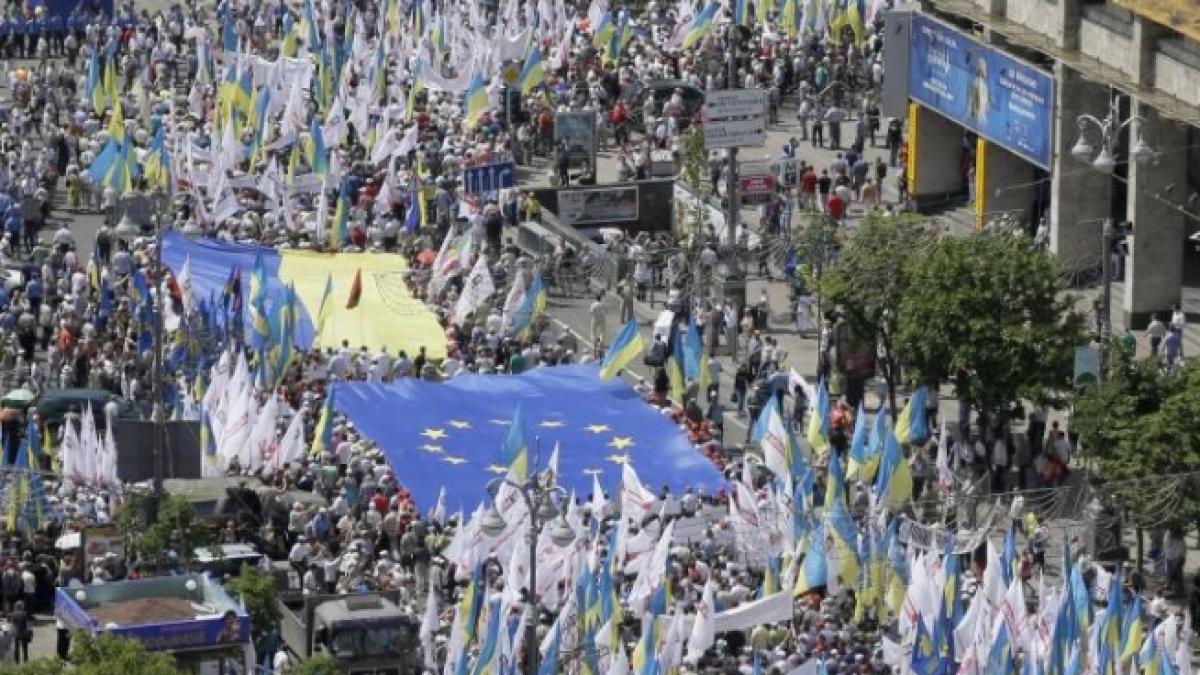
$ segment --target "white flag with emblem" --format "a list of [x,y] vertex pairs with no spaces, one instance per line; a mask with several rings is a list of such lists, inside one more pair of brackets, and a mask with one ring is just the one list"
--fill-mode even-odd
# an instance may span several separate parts
[[467,316],[478,308],[495,293],[495,286],[487,262],[487,256],[481,254],[472,269],[465,281],[462,292],[455,306],[451,322],[455,324],[461,324]]

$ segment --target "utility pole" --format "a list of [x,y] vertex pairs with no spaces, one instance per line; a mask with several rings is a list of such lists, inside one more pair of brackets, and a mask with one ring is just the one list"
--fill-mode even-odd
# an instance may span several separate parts
[[[731,271],[738,270],[736,245],[737,241],[737,225],[739,218],[739,206],[737,162],[737,147],[726,148],[726,158],[729,168],[726,187],[728,201],[726,215],[726,243],[728,254],[728,262]],[[735,24],[730,24],[728,31],[728,46],[730,57],[727,67],[728,89],[738,89],[737,76],[738,42],[737,37],[737,28]]]
[[163,319],[164,299],[162,263],[162,249],[163,243],[161,215],[157,211],[154,215],[155,237],[155,291],[153,324],[152,329],[153,343],[152,370],[151,374],[153,407],[152,412],[153,487],[154,493],[155,519],[161,506],[164,479],[165,413],[162,387],[163,351]]
[[1102,295],[1099,308],[1099,333],[1100,351],[1098,379],[1102,381],[1105,377],[1105,370],[1107,363],[1107,349],[1111,336],[1111,289],[1113,272],[1112,267],[1112,245],[1115,235],[1115,228],[1111,218],[1105,218],[1102,229],[1102,258],[1101,265],[1103,278]]

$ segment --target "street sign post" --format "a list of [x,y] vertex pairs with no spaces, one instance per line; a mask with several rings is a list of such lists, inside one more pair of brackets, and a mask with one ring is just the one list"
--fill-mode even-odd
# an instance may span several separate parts
[[513,162],[502,162],[499,163],[464,169],[464,189],[467,194],[483,195],[503,189],[515,187],[515,166]]
[[714,149],[733,148],[749,146],[764,146],[766,139],[766,129],[765,118],[760,117],[749,119],[725,120],[706,121],[703,125],[703,129],[706,148],[710,150]]
[[766,140],[766,91],[757,89],[715,90],[706,94],[702,115],[705,145],[708,150],[764,145]]
[[706,119],[725,119],[741,117],[764,117],[766,110],[766,96],[764,90],[754,89],[739,89],[737,90],[719,90],[710,92],[706,94],[703,108]]

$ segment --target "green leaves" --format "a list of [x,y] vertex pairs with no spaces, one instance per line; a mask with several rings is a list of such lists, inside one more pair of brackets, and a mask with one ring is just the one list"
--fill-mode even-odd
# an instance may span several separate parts
[[1033,247],[1027,238],[978,235],[965,237],[944,237],[930,242],[919,254],[907,256],[903,269],[907,282],[899,303],[896,326],[898,349],[906,365],[922,380],[954,381],[975,409],[990,412],[1004,411],[1023,398],[1038,398],[1069,389],[1074,347],[1082,341],[1084,323],[1061,288],[1053,259]]
[[281,617],[276,598],[277,593],[275,577],[251,566],[243,566],[239,574],[225,584],[226,590],[233,596],[242,598],[251,619],[254,634],[257,640],[266,637],[278,623]]
[[[1180,371],[1168,373],[1153,359],[1137,360],[1131,350],[1114,341],[1109,347],[1105,381],[1076,399],[1072,424],[1086,452],[1096,460],[1099,475],[1108,481],[1142,481],[1149,476],[1170,476],[1200,471],[1200,419],[1195,412],[1200,409],[1200,364],[1192,360]],[[1140,482],[1114,488],[1136,522],[1159,524],[1163,517],[1157,486]],[[1189,524],[1200,515],[1200,502],[1194,489],[1180,489],[1180,504],[1168,514],[1168,524]]]

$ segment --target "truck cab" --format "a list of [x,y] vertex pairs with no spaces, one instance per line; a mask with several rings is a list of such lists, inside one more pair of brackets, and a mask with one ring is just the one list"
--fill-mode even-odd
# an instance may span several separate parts
[[281,635],[286,646],[296,657],[305,658],[315,653],[328,652],[337,659],[341,672],[350,675],[419,675],[423,668],[423,658],[418,636],[419,622],[398,604],[396,593],[381,592],[353,595],[308,595],[288,594],[280,598],[281,622]]

